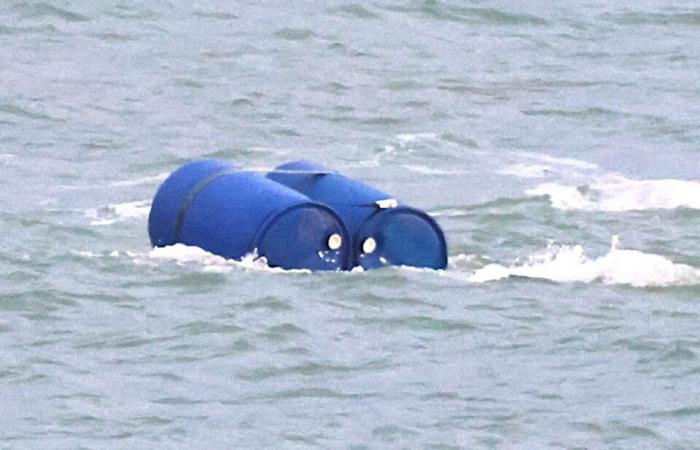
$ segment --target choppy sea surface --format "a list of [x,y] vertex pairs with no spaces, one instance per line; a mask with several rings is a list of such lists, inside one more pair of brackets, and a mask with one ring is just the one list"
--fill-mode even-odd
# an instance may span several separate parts
[[[446,1],[302,2],[5,0],[0,7],[0,448],[331,448],[366,449],[540,448],[683,449],[700,448],[700,10],[696,1]],[[358,273],[315,273],[270,269],[260,260],[228,261],[189,246],[151,250],[146,225],[151,200],[160,182],[181,163],[202,157],[230,159],[260,171],[291,159],[308,158],[365,181],[431,213],[445,230],[451,250],[447,271],[394,268]]]

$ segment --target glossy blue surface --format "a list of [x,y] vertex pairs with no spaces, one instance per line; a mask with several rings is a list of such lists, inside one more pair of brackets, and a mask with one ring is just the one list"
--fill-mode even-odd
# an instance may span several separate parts
[[[368,269],[391,265],[401,265],[442,269],[447,266],[447,248],[444,235],[438,224],[426,213],[417,209],[401,204],[393,208],[380,208],[376,202],[393,198],[392,196],[362,182],[331,171],[321,165],[309,161],[301,160],[282,164],[268,174],[268,178],[300,192],[315,201],[328,205],[341,217],[352,237],[353,265]],[[363,251],[363,242],[370,237],[376,242],[376,249],[368,254]]]
[[237,170],[234,164],[225,161],[208,159],[195,161],[185,164],[170,175],[161,185],[157,191],[149,215],[148,228],[152,246],[161,247],[175,244],[180,241],[176,235],[176,226],[182,207],[183,203],[198,184],[207,178],[218,173]]
[[[248,253],[254,252],[267,259],[269,265],[289,269],[335,270],[348,268],[350,239],[340,218],[328,207],[312,202],[304,195],[256,174],[239,170],[234,165],[220,161],[207,160],[188,163],[173,173],[163,184],[156,194],[149,220],[149,232],[153,246],[164,246],[179,243],[196,246],[229,259],[238,259]],[[328,238],[334,234],[340,235],[345,243],[338,250],[328,249]]]

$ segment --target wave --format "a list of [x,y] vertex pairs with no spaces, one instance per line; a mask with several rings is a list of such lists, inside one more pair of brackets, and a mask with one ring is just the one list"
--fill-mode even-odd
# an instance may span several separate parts
[[33,19],[46,17],[62,19],[68,22],[85,22],[90,20],[89,17],[67,9],[63,9],[44,2],[21,2],[14,7],[14,10],[20,13],[24,17]]
[[233,270],[240,269],[280,273],[312,273],[306,269],[297,269],[289,270],[271,267],[268,264],[266,258],[258,256],[256,251],[245,255],[239,260],[231,260],[211,253],[201,248],[178,243],[168,247],[156,247],[146,254],[141,253],[125,252],[136,264],[156,266],[165,261],[173,262],[179,265],[196,265],[204,272],[219,273],[227,273]]
[[142,219],[148,216],[151,206],[151,200],[142,200],[140,201],[128,202],[108,205],[86,211],[86,216],[91,219],[90,225],[95,226],[100,226],[109,225],[129,219]]
[[115,181],[108,184],[113,187],[124,187],[146,185],[156,184],[161,182],[165,180],[171,173],[162,173],[157,175],[140,178],[132,180]]
[[289,270],[269,266],[265,257],[258,256],[256,251],[245,255],[239,260],[228,259],[211,253],[199,247],[179,243],[171,246],[153,248],[147,252],[124,251],[116,250],[109,252],[96,253],[84,250],[70,250],[71,254],[81,258],[91,259],[102,258],[114,258],[127,257],[135,264],[156,267],[165,262],[172,262],[179,266],[188,266],[210,273],[228,273],[232,271],[241,269],[277,273],[312,273],[307,269],[295,269]]
[[405,164],[401,166],[410,171],[422,174],[429,175],[448,175],[463,174],[468,173],[463,171],[457,171],[437,169],[433,168],[423,165],[415,165]]
[[610,250],[606,255],[593,259],[587,257],[581,245],[557,245],[550,243],[545,252],[531,256],[525,263],[506,266],[498,264],[489,264],[477,270],[466,279],[470,282],[481,283],[505,279],[513,276],[562,282],[579,282],[588,283],[599,281],[605,284],[626,285],[637,287],[662,287],[700,284],[700,270],[688,265],[675,263],[660,255],[645,253],[640,251],[619,249],[619,239],[614,235]]
[[441,209],[443,210],[430,211],[428,212],[430,216],[435,217],[464,217],[468,215],[467,211],[458,209]]
[[439,137],[434,133],[429,133],[411,133],[397,134],[396,138],[400,146],[404,147],[409,144],[421,141],[435,141]]
[[[450,257],[448,270],[436,270],[399,266],[395,270],[434,273],[450,278],[477,284],[493,282],[515,277],[544,280],[561,283],[586,283],[601,282],[608,285],[626,285],[640,288],[651,287],[700,286],[700,269],[684,264],[675,263],[663,256],[634,250],[619,249],[619,238],[614,235],[609,253],[595,259],[587,257],[581,245],[557,245],[550,242],[545,251],[529,256],[525,262],[508,265],[493,263],[487,264],[480,268],[475,268],[491,259],[485,256],[460,254]],[[228,273],[239,270],[283,274],[313,274],[310,269],[294,269],[290,270],[269,266],[266,259],[255,252],[247,254],[238,260],[227,259],[197,247],[178,243],[171,246],[155,248],[147,252],[120,251],[98,254],[88,251],[70,251],[73,255],[87,259],[128,257],[136,265],[156,267],[168,262],[208,273]],[[361,267],[355,267],[350,273],[365,272]]]
[[566,166],[586,170],[594,170],[599,169],[597,165],[586,161],[570,158],[555,157],[547,154],[530,152],[518,152],[518,155],[523,157],[552,165],[561,166]]
[[590,177],[591,173],[595,173],[599,170],[598,166],[589,162],[571,158],[566,158],[556,157],[542,153],[524,152],[519,151],[513,154],[520,162],[503,167],[496,172],[500,174],[520,178],[580,178],[586,176]]
[[537,164],[515,164],[503,168],[498,171],[499,174],[513,176],[519,178],[542,178],[548,175],[553,170],[551,165]]
[[604,211],[611,212],[638,211],[657,209],[670,209],[681,208],[700,209],[700,182],[670,179],[648,180],[635,180],[615,175],[609,175],[600,181],[579,185],[568,185],[556,183],[545,183],[525,192],[530,196],[547,196],[554,208],[565,210]]
[[664,13],[633,11],[617,14],[607,13],[601,16],[605,20],[622,25],[663,25],[667,26],[672,25],[695,26],[700,25],[700,11],[691,9],[686,11],[681,11],[670,13]]
[[[498,264],[489,264],[471,273],[466,280],[472,283],[481,283],[502,280],[513,276],[562,282],[577,282],[590,283],[599,281],[605,284],[626,285],[637,287],[662,287],[696,285],[700,284],[700,270],[688,265],[675,263],[660,255],[645,253],[640,251],[619,249],[619,239],[614,235],[610,250],[606,255],[593,259],[586,256],[582,246],[578,245],[573,246],[549,244],[546,251],[529,257],[527,262],[518,265],[506,266]],[[176,244],[168,247],[156,248],[145,254],[125,252],[135,263],[156,266],[165,261],[175,262],[179,266],[193,265],[198,266],[203,272],[226,273],[236,270],[250,270],[274,273],[297,273],[309,274],[313,272],[306,269],[287,270],[268,266],[266,259],[254,253],[247,254],[239,260],[230,260],[208,252],[198,247]],[[451,276],[464,274],[465,267],[489,259],[475,255],[458,255],[450,259],[450,269],[438,272]],[[400,267],[401,270],[416,270],[411,268]],[[360,268],[351,272],[362,272]],[[115,256],[114,252],[109,256]]]

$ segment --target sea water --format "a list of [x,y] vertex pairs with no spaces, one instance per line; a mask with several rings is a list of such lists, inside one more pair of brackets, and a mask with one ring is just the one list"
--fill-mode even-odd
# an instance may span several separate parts
[[[547,2],[465,1],[288,2],[7,0],[0,9],[0,448],[428,448],[696,448],[700,439],[700,117],[700,8],[692,1]],[[223,158],[263,171],[291,159],[313,159],[425,209],[444,227],[450,250],[449,268],[443,271],[403,268],[335,273],[278,270],[253,254],[234,262],[182,245],[152,250],[148,244],[147,219],[154,191],[171,170],[194,158]]]

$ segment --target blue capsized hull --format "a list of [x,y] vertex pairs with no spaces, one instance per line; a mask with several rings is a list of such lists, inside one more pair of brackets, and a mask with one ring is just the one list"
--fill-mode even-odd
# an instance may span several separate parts
[[433,218],[423,211],[395,202],[390,195],[362,182],[342,175],[316,163],[302,160],[282,164],[269,173],[268,178],[295,190],[315,201],[329,206],[342,218],[352,238],[352,253],[353,265],[368,269],[391,265],[401,265],[442,269],[447,266],[447,247],[444,234]]
[[313,201],[300,193],[254,173],[244,171],[234,164],[217,160],[200,160],[188,163],[176,170],[165,180],[156,193],[149,217],[149,235],[153,246],[160,247],[180,243],[196,246],[229,259],[239,259],[246,254],[254,252],[265,258],[270,266],[288,269],[340,270],[349,268],[351,257],[349,234],[341,219],[331,208]]

